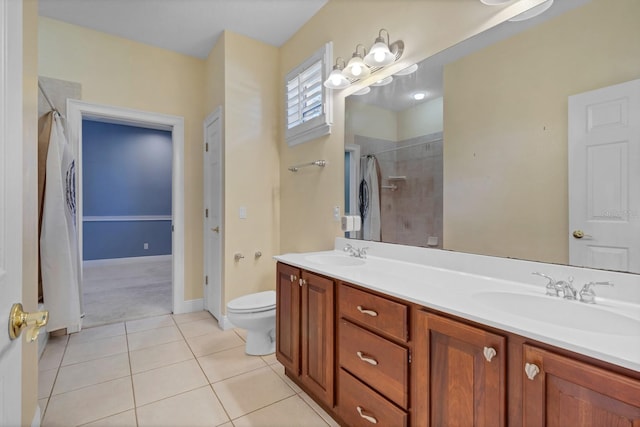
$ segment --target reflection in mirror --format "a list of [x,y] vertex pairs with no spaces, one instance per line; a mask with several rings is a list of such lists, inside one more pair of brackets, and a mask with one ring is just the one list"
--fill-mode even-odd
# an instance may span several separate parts
[[[640,273],[640,155],[640,109],[632,107],[640,104],[640,92],[632,82],[640,78],[640,27],[634,17],[640,16],[639,0],[558,0],[542,15],[528,21],[504,23],[425,60],[385,82],[346,98],[345,119],[346,184],[345,195],[349,213],[363,216],[363,229],[349,237],[488,255]],[[631,129],[624,136],[618,128]],[[631,105],[617,103],[620,98]]]

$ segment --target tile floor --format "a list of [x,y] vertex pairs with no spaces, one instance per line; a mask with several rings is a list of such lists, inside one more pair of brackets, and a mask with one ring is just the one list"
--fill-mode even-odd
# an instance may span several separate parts
[[261,357],[244,355],[244,330],[222,331],[209,313],[205,311],[180,315],[165,315],[86,329],[75,335],[50,338],[39,364],[39,402],[43,415],[43,426],[209,426],[278,426],[338,426],[335,422],[297,386],[284,376],[284,369],[273,355]]

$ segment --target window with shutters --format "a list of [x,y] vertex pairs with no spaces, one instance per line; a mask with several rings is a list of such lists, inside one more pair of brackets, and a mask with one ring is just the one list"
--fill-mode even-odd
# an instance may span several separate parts
[[286,143],[291,146],[306,142],[331,133],[332,113],[330,98],[330,90],[324,87],[323,83],[326,79],[330,70],[332,51],[332,45],[330,41],[301,64],[287,74],[285,83],[286,121]]

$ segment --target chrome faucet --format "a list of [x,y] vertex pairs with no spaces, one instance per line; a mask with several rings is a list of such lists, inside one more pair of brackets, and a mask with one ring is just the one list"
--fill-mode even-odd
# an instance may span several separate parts
[[595,304],[595,300],[596,294],[592,287],[599,286],[606,286],[613,287],[614,285],[613,283],[606,281],[608,282],[592,282],[585,284],[579,292],[580,300],[585,303],[591,304]]
[[556,282],[555,286],[556,290],[557,288],[558,296],[561,291],[564,299],[573,300],[577,300],[577,292],[572,283],[574,279],[570,276],[567,281],[560,281]]
[[538,272],[534,272],[531,274],[540,276],[545,278],[549,281],[546,285],[546,295],[551,296],[558,296],[558,290],[559,290],[556,286],[557,282],[551,277],[545,274]]
[[346,244],[346,245],[343,250],[351,255],[349,256],[351,256],[359,258],[366,258],[366,251],[370,248],[366,247],[358,248],[353,246],[350,244]]

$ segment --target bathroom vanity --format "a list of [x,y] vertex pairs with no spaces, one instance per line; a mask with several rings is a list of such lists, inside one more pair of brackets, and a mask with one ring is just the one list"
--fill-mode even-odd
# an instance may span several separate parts
[[[367,242],[370,247],[368,258],[356,258],[341,251],[349,241],[337,238],[335,251],[278,256],[276,356],[285,367],[286,374],[332,415],[342,426],[436,426],[455,425],[500,426],[638,425],[640,419],[640,280],[638,276],[538,263]],[[591,304],[545,295],[544,281],[530,273],[542,271],[560,280],[572,273],[578,288],[587,277],[596,281],[615,281],[615,290],[608,289]]]

